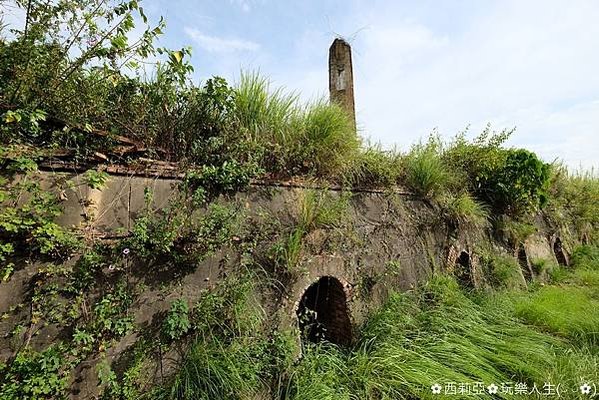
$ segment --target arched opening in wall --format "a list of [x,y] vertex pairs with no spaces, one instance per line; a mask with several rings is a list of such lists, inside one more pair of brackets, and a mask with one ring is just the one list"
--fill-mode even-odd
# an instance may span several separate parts
[[559,265],[563,266],[567,266],[568,264],[567,258],[563,248],[563,245],[561,240],[558,236],[554,241],[553,248],[554,253]]
[[533,276],[532,268],[529,262],[524,246],[520,246],[518,249],[517,256],[522,271],[525,279],[528,283],[532,280]]
[[346,346],[350,344],[352,339],[351,324],[348,311],[346,295],[343,285],[337,278],[326,276],[321,278],[307,289],[302,296],[297,311],[297,315],[302,339],[315,343],[326,341],[339,345]]
[[454,270],[454,274],[460,285],[465,288],[473,288],[474,284],[471,261],[470,256],[466,251],[462,251],[456,259],[455,264]]

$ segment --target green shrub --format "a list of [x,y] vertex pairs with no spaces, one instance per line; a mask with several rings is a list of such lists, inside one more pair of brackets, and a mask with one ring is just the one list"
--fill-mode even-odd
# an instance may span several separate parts
[[186,301],[180,299],[173,301],[173,302],[169,311],[163,323],[162,331],[168,340],[176,340],[182,337],[190,330],[191,326],[189,315],[189,308]]
[[115,249],[120,252],[123,248],[127,248],[135,259],[143,259],[151,265],[157,260],[178,262],[182,265],[193,265],[216,250],[230,239],[234,225],[237,221],[237,210],[233,207],[228,207],[213,203],[208,206],[205,214],[200,217],[196,215],[190,217],[196,209],[186,198],[174,198],[168,206],[158,211],[153,209],[153,194],[146,189],[145,197],[146,207],[135,220],[130,235],[120,243],[121,249]]
[[522,287],[526,285],[522,274],[521,267],[515,257],[504,254],[500,254],[487,250],[480,249],[477,252],[485,275],[493,286],[504,288],[513,288]]
[[500,168],[480,177],[483,182],[481,190],[484,197],[499,210],[516,215],[535,210],[545,205],[547,201],[547,191],[549,179],[549,164],[544,163],[533,153],[523,149],[506,150],[505,162]]
[[233,160],[231,161],[225,161],[220,165],[205,165],[198,169],[194,169],[186,172],[182,185],[183,191],[191,191],[193,199],[196,205],[201,205],[214,199],[220,195],[230,195],[249,187],[250,180],[261,173],[260,169],[254,165],[246,164],[241,164]]
[[489,125],[485,130],[471,142],[467,141],[464,134],[458,135],[446,149],[443,155],[444,160],[454,168],[464,173],[469,191],[481,200],[489,204],[497,213],[507,213],[513,215],[520,215],[537,210],[545,205],[547,201],[550,175],[550,165],[543,162],[533,153],[522,149],[508,149],[501,147],[514,131],[506,130],[499,132],[492,132]]
[[68,369],[66,367],[64,349],[58,345],[54,345],[41,352],[36,352],[30,349],[25,349],[19,352],[11,364],[0,368],[0,398],[9,400],[63,398],[69,379]]

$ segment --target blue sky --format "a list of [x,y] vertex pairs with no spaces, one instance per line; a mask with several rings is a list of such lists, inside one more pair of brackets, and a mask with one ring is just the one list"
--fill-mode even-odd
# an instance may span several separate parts
[[414,0],[410,1],[358,0],[143,0],[142,5],[153,19],[163,16],[167,19],[166,35],[160,41],[171,49],[191,44],[197,81],[218,74],[233,82],[238,79],[240,70],[259,70],[276,84],[298,92],[307,100],[326,95],[328,47],[336,35],[344,37],[352,43],[357,117],[360,134],[371,141],[404,150],[436,128],[443,136],[450,137],[470,126],[469,135],[474,136],[489,122],[497,129],[517,127],[509,144],[533,149],[546,160],[562,159],[571,169],[599,169],[599,0],[544,1],[528,0]]

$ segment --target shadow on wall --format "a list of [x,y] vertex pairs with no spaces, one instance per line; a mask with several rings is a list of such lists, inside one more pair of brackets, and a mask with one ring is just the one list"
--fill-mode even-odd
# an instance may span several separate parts
[[297,314],[302,340],[318,343],[322,341],[326,341],[343,346],[351,345],[352,335],[351,322],[349,316],[346,294],[344,290],[343,285],[337,278],[326,276],[321,278],[316,282],[309,286],[302,296],[297,310]]

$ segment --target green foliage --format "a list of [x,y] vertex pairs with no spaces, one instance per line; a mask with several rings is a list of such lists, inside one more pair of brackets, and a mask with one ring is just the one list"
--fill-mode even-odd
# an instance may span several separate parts
[[373,147],[368,147],[360,151],[356,156],[353,162],[345,173],[344,179],[350,186],[365,187],[389,187],[397,184],[400,176],[401,169],[401,157],[396,151],[384,151],[375,146]]
[[525,286],[525,282],[522,273],[521,268],[518,262],[514,257],[504,254],[497,253],[489,249],[484,249],[480,248],[477,252],[482,267],[485,275],[493,286],[501,288],[515,288]]
[[489,124],[486,129],[476,138],[471,142],[466,141],[464,134],[458,135],[446,150],[443,157],[448,164],[462,173],[468,188],[476,197],[490,205],[499,213],[507,213],[513,215],[520,215],[536,210],[546,204],[550,172],[550,166],[540,160],[534,153],[521,149],[506,149],[501,147],[514,131],[506,130],[499,132],[492,132]]
[[43,189],[32,174],[36,171],[36,165],[32,160],[25,158],[17,158],[11,165],[19,171],[26,171],[24,178],[11,181],[0,176],[1,187],[0,192],[0,261],[5,262],[8,257],[16,254],[31,253],[39,255],[46,255],[58,259],[67,259],[77,250],[80,245],[79,241],[73,233],[53,222],[62,212],[58,199],[56,195]]
[[181,234],[185,222],[182,213],[185,210],[178,209],[176,204],[160,212],[153,209],[153,194],[147,187],[144,194],[145,198],[145,207],[142,213],[135,219],[134,224],[131,230],[131,235],[125,242],[123,247],[128,249],[132,252],[132,256],[149,259],[153,259],[170,254]]
[[413,147],[410,152],[403,160],[404,165],[405,181],[410,188],[418,194],[424,197],[433,199],[437,197],[455,183],[455,177],[446,166],[441,158],[442,146],[439,138],[431,136],[427,143],[421,143]]
[[[164,25],[162,20],[154,28],[147,24],[147,18],[136,0],[114,3],[92,0],[83,2],[58,3],[32,2],[12,2],[16,12],[23,12],[26,28],[14,27],[9,41],[4,31],[0,49],[0,88],[3,117],[5,124],[21,125],[11,129],[11,140],[46,145],[63,127],[69,129],[81,125],[97,125],[111,132],[114,128],[123,129],[117,122],[126,121],[130,116],[129,110],[139,105],[139,101],[132,101],[131,97],[144,98],[144,95],[124,97],[120,85],[137,80],[125,77],[124,71],[132,69],[140,74],[139,63],[156,54],[157,50],[153,43]],[[165,63],[172,81],[180,82],[182,76],[190,71],[190,67],[181,57],[189,52],[184,49],[176,52],[160,49],[162,53],[170,57]],[[34,124],[45,119],[45,113],[51,110],[52,114],[41,131]],[[134,29],[140,32],[139,40],[130,43],[128,36]],[[55,120],[67,122],[56,127]],[[136,18],[146,27],[136,26]],[[4,131],[3,140],[7,137]]]
[[111,400],[115,399],[124,400],[136,400],[141,398],[144,391],[142,385],[147,384],[148,368],[150,364],[148,363],[149,357],[148,351],[152,349],[146,339],[141,339],[132,346],[130,357],[126,365],[119,366],[125,370],[119,375],[112,369],[107,360],[102,360],[96,367],[100,384],[105,388],[100,398],[104,400]]
[[120,283],[112,291],[107,293],[94,304],[91,325],[87,328],[88,332],[92,332],[97,340],[107,340],[122,337],[133,329],[133,318],[129,315],[128,310],[133,300],[125,285]]
[[14,263],[7,261],[9,256],[11,256],[14,252],[14,248],[12,243],[0,243],[0,281],[4,282],[8,281],[11,275],[14,270]]
[[217,166],[213,165],[204,165],[201,169],[197,170],[188,171],[185,176],[183,183],[183,189],[192,191],[192,197],[195,203],[199,205],[211,200],[221,195],[230,195],[249,187],[250,179],[259,174],[259,170],[254,166],[240,164],[234,161],[226,161],[221,165]]
[[0,398],[7,400],[40,399],[63,398],[69,379],[68,370],[64,364],[64,349],[59,346],[51,346],[42,352],[38,352],[28,349],[19,352],[11,363],[5,367],[0,366]]
[[84,290],[92,287],[97,277],[97,275],[101,268],[107,264],[107,261],[103,253],[107,250],[105,247],[99,245],[91,249],[85,250],[73,268],[73,272],[71,286],[76,290]]
[[169,206],[161,210],[153,210],[153,197],[151,191],[146,191],[146,205],[144,210],[135,221],[131,234],[122,244],[124,248],[129,249],[132,257],[153,262],[157,260],[170,260],[184,264],[192,264],[202,259],[216,250],[230,239],[232,232],[237,220],[237,211],[231,206],[222,206],[214,203],[209,205],[206,213],[200,216],[198,214],[192,215],[196,210],[195,206],[185,198],[174,199]]
[[109,177],[109,175],[105,171],[87,170],[83,176],[84,181],[90,188],[95,189],[101,189],[105,184]]
[[535,154],[523,149],[507,150],[504,163],[499,169],[481,177],[483,192],[483,196],[492,204],[499,209],[511,214],[518,215],[544,206],[547,201],[547,191],[549,179],[549,165],[541,161]]
[[169,311],[163,323],[163,328],[162,326],[163,334],[170,340],[177,340],[186,334],[190,330],[191,326],[189,315],[189,307],[186,301],[179,299],[173,302]]
[[14,141],[19,142],[30,140],[30,138],[36,139],[43,134],[40,123],[46,120],[47,114],[42,110],[37,109],[29,111],[27,110],[17,109],[15,110],[8,110],[1,115],[0,119],[3,123],[0,127],[0,142],[10,142]]
[[448,194],[443,196],[439,199],[443,212],[448,220],[457,226],[464,227],[484,227],[487,223],[489,215],[487,209],[487,207],[474,199],[467,193],[461,193],[457,195]]

